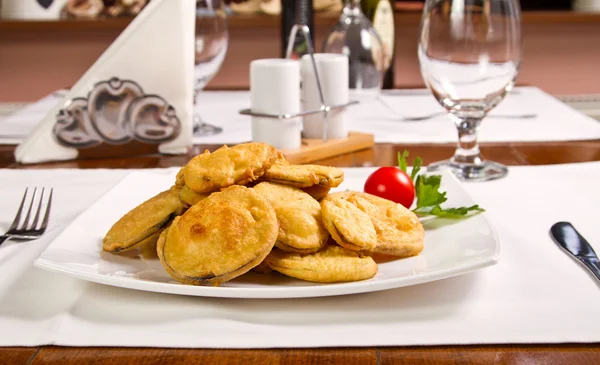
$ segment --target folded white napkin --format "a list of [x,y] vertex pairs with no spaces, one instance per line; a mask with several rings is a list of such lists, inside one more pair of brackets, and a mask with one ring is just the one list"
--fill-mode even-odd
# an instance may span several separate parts
[[[483,121],[479,138],[480,142],[533,142],[596,139],[600,138],[600,123],[535,87],[520,87],[514,89],[498,107],[491,112],[491,116],[535,114],[536,118],[519,119],[515,118],[488,117]],[[348,109],[348,121],[350,130],[375,134],[376,143],[456,143],[456,129],[448,117],[443,114],[425,121],[413,122],[401,121],[402,116],[410,117],[426,115],[444,111],[428,90],[395,90],[381,97],[393,111],[377,101],[364,102]],[[223,132],[217,135],[207,136],[193,135],[193,144],[233,144],[251,141],[251,117],[239,115],[239,110],[250,107],[250,96],[248,91],[233,92],[227,91],[215,92],[208,91],[200,93],[199,104],[194,111],[206,122],[223,128]],[[0,121],[0,137],[12,133],[27,133],[40,118],[26,109],[14,116],[21,124],[20,128],[15,128],[14,123],[6,124]],[[41,100],[36,108],[51,108],[50,100]]]
[[[507,178],[491,182],[464,184],[475,200],[485,208],[502,241],[502,253],[498,265],[454,278],[387,291],[330,298],[271,300],[212,299],[142,292],[94,284],[27,266],[56,233],[49,232],[42,240],[27,243],[5,244],[0,251],[0,345],[9,346],[51,344],[83,346],[135,346],[249,348],[517,343],[600,342],[600,290],[589,274],[561,251],[548,235],[549,225],[560,220],[570,220],[600,253],[600,234],[594,209],[600,202],[596,183],[600,177],[600,162],[582,164],[511,168]],[[53,185],[56,189],[52,228],[68,222],[127,173],[123,171],[67,170],[46,170],[26,171],[0,170],[0,199],[7,206],[17,206],[24,184]],[[6,228],[13,218],[9,208],[0,211],[0,227]],[[173,174],[176,169],[150,171]],[[373,171],[353,169],[352,173]]]
[[194,36],[195,2],[191,0],[170,1],[166,0],[157,0],[150,2],[56,105],[50,108],[42,120],[15,150],[15,161],[22,163],[33,163],[77,158],[79,150],[102,144],[107,147],[126,144],[131,141],[156,144],[161,153],[185,153],[192,144],[192,111]]

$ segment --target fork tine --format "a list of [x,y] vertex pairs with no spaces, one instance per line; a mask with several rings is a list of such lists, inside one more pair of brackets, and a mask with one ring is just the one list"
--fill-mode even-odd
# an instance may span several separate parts
[[15,218],[8,230],[9,231],[16,229],[20,222],[21,213],[22,213],[25,201],[26,201],[27,194],[28,192],[28,188],[26,188],[25,192],[16,216],[15,217]]
[[43,203],[45,188],[42,188],[40,199],[39,199],[37,211],[33,222],[30,228],[29,229],[35,230],[37,226],[40,215],[41,210]]
[[39,229],[42,233],[44,232],[47,226],[49,220],[49,216],[51,208],[52,197],[53,195],[53,188],[51,188],[48,200],[48,205],[47,203],[45,214],[43,219],[42,224]]
[[33,194],[31,200],[27,214],[21,229],[27,229],[29,220],[31,213],[32,208],[35,200],[37,189],[38,188],[34,188]]

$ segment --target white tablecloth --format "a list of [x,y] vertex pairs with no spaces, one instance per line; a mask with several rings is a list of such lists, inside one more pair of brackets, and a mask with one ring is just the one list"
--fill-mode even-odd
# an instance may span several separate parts
[[[213,299],[141,292],[95,284],[30,267],[33,261],[64,226],[129,172],[121,170],[0,170],[0,199],[4,207],[0,212],[0,230],[8,228],[25,186],[54,186],[55,196],[50,229],[41,240],[24,243],[5,242],[0,252],[0,346],[56,344],[60,345],[249,348],[518,343],[600,342],[600,289],[592,277],[557,247],[547,234],[552,223],[562,220],[570,220],[599,252],[600,232],[595,208],[600,205],[598,186],[600,178],[600,163],[578,164],[535,167],[512,167],[508,178],[490,182],[465,184],[475,201],[485,207],[502,240],[502,254],[497,265],[465,275],[436,282],[374,293],[325,298],[274,300]],[[160,170],[172,174],[175,170]]]
[[[521,87],[513,90],[482,124],[480,135],[480,142],[526,142],[579,140],[600,138],[600,123],[563,103],[550,95],[534,87]],[[350,130],[373,133],[377,143],[455,143],[457,138],[455,127],[448,117],[443,115],[425,121],[415,122],[402,121],[398,116],[421,116],[443,110],[427,90],[400,90],[381,97],[396,113],[391,111],[378,101],[372,100],[350,107],[347,115]],[[250,96],[248,91],[205,92],[201,94],[197,111],[206,122],[222,127],[224,132],[210,137],[194,136],[194,144],[235,144],[251,140],[250,117],[238,114],[239,110],[250,107]],[[45,113],[61,100],[60,93],[46,97],[11,116],[0,118],[0,143],[15,144],[22,140],[24,136],[28,135]],[[536,114],[537,118],[519,119],[491,117],[495,115],[518,115],[521,114]]]

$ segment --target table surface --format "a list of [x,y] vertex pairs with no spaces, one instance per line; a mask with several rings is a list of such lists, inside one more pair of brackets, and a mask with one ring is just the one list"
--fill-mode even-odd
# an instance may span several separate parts
[[[190,363],[249,364],[315,364],[319,363],[360,364],[458,364],[600,364],[600,344],[560,344],[556,345],[503,345],[469,346],[399,347],[364,348],[304,349],[244,350],[133,348],[78,348],[45,346],[33,348],[0,348],[0,364],[6,365],[77,364],[87,363],[120,365],[129,364],[184,364]],[[481,149],[485,158],[511,165],[538,165],[595,161],[600,161],[600,140],[572,142],[484,144]],[[15,163],[13,155],[14,146],[0,146],[0,168],[28,169],[43,168],[143,168],[181,166],[194,155],[206,149],[213,150],[219,146],[196,146],[185,156],[146,155],[137,157],[96,160],[84,160],[26,166]],[[427,163],[447,158],[453,153],[454,145],[409,145],[379,144],[372,148],[320,161],[316,163],[342,167],[394,165],[398,151],[409,150],[412,157],[419,156]]]

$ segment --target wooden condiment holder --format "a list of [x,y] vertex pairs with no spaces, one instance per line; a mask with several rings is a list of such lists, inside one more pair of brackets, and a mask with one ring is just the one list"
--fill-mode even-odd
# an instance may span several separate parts
[[285,149],[281,150],[289,162],[293,164],[304,164],[327,158],[341,155],[373,147],[375,143],[373,134],[350,131],[347,138],[335,139],[328,139],[326,142],[319,138],[315,139],[302,139],[302,146],[297,149]]

